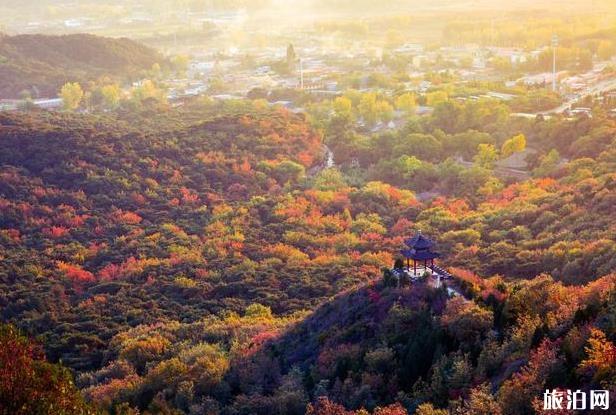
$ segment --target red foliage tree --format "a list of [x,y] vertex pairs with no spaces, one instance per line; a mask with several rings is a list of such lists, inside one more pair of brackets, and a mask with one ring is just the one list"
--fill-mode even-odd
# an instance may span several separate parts
[[42,350],[20,334],[15,328],[9,325],[0,325],[0,414],[22,415],[39,414],[94,414],[93,410],[86,405],[72,381],[71,376],[67,369],[49,363],[45,360]]

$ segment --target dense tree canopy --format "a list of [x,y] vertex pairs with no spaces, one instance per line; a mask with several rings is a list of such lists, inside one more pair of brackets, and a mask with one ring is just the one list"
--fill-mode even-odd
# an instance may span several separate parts
[[[528,387],[536,396],[547,387],[614,388],[614,376],[609,357],[616,341],[614,278],[616,248],[613,231],[615,190],[614,121],[591,119],[516,120],[505,116],[508,109],[483,103],[444,102],[432,116],[410,120],[402,130],[369,135],[345,128],[357,104],[339,100],[325,138],[337,165],[326,169],[322,136],[310,126],[305,116],[245,102],[217,104],[195,101],[178,108],[126,107],[100,115],[38,112],[0,114],[0,247],[0,307],[2,319],[42,338],[48,358],[72,368],[85,397],[103,410],[234,414],[371,413],[375,414],[434,413],[531,413],[534,402],[520,391]],[[406,237],[418,229],[434,238],[463,295],[450,299],[446,291],[423,284],[397,288],[381,283],[382,269],[392,265]],[[497,175],[496,166],[470,162],[483,147],[495,151],[516,136],[507,148],[521,150],[521,135],[537,152],[536,160],[528,160],[533,177],[521,181]]]

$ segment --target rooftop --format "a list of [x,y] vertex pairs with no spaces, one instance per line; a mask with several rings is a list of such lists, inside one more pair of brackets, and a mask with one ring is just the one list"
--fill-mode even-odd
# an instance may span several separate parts
[[431,248],[435,244],[431,240],[422,235],[419,231],[414,237],[405,240],[405,244],[411,248],[416,249],[423,250]]

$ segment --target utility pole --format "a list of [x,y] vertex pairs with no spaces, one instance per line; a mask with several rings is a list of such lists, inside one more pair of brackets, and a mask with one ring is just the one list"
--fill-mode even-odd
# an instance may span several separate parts
[[299,59],[300,69],[300,89],[303,90],[304,88],[304,77],[303,66],[303,62],[302,58]]
[[553,60],[552,77],[552,88],[553,92],[556,92],[556,51],[558,44],[558,37],[555,33],[552,37]]

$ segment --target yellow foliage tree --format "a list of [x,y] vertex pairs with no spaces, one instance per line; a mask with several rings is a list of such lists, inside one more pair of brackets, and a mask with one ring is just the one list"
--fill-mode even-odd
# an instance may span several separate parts
[[426,103],[428,106],[432,106],[432,107],[444,102],[448,101],[449,97],[447,93],[444,91],[433,91],[435,92],[430,92],[426,94]]
[[78,108],[83,98],[84,94],[83,90],[79,83],[67,83],[61,88],[59,96],[63,101],[64,108],[67,110],[74,110]]
[[448,415],[448,411],[443,409],[437,409],[430,403],[425,403],[418,406],[415,413],[417,415]]
[[396,109],[403,111],[407,113],[411,113],[415,110],[416,106],[416,99],[413,93],[404,93],[396,98],[395,105]]
[[166,102],[164,91],[158,88],[153,81],[149,80],[144,80],[139,86],[135,87],[132,91],[132,98],[137,102],[141,103],[147,100],[153,99],[159,102]]
[[372,93],[367,93],[362,95],[361,99],[358,106],[359,113],[367,124],[370,125],[374,124],[378,120],[377,109],[377,99],[376,94]]
[[492,144],[487,144],[483,143],[478,145],[478,152],[474,158],[474,162],[478,165],[484,168],[490,169],[494,167],[494,164],[498,158],[498,153],[496,149]]
[[526,147],[526,139],[524,134],[519,134],[504,142],[502,147],[501,154],[502,158],[506,158],[510,156],[515,153],[524,151]]
[[580,369],[594,372],[594,377],[598,379],[608,378],[612,375],[616,373],[616,346],[608,340],[604,332],[598,329],[592,328],[588,344],[585,348],[586,358],[580,364]]
[[343,117],[350,117],[352,113],[352,102],[349,98],[342,96],[344,97],[338,97],[334,100],[333,104],[333,108],[336,116]]
[[119,105],[121,96],[121,92],[120,87],[116,84],[112,84],[110,85],[106,85],[102,87],[100,91],[102,96],[103,104],[106,108],[113,109]]
[[384,122],[388,122],[392,120],[393,118],[393,108],[390,103],[384,100],[381,100],[377,102],[376,111],[377,109],[377,115],[378,119]]

